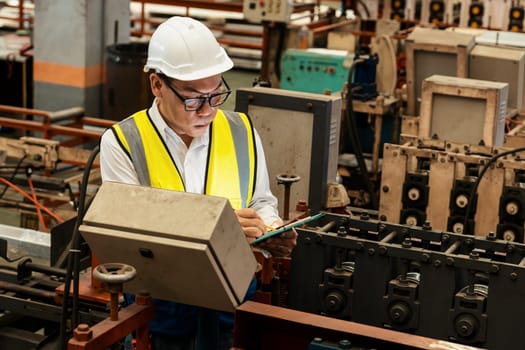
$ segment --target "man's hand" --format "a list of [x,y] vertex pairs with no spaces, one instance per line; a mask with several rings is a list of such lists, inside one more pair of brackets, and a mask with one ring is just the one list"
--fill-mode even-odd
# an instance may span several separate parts
[[270,252],[273,256],[278,257],[286,257],[290,255],[297,243],[297,233],[294,228],[290,230],[285,232],[281,234],[270,238],[258,244],[257,246]]
[[253,209],[249,208],[239,209],[234,211],[242,228],[249,242],[251,242],[263,235],[267,230],[267,228],[264,222],[257,213]]
[[[248,242],[252,242],[263,235],[268,231],[268,227],[256,212],[250,208],[245,208],[234,211],[239,221],[245,235],[246,235]],[[285,232],[277,236],[272,237],[258,244],[257,247],[269,251],[274,257],[282,257],[289,256],[297,243],[297,232],[293,229]]]

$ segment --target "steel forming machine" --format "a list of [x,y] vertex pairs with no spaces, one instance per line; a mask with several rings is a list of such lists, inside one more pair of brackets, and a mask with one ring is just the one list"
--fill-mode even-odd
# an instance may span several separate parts
[[403,332],[478,347],[493,349],[525,348],[521,340],[521,316],[525,310],[523,295],[525,284],[525,246],[521,243],[499,240],[493,232],[484,237],[459,234],[432,229],[429,225],[411,226],[384,222],[373,218],[366,212],[357,215],[328,214],[306,227],[298,228],[298,243],[292,256],[288,305],[293,309]]

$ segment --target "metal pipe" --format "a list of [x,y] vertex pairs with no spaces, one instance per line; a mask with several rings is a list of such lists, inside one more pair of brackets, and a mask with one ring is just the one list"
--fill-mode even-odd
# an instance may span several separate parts
[[397,231],[392,231],[379,242],[384,243],[388,243],[394,239],[397,235]]
[[459,241],[454,242],[445,252],[445,254],[451,254],[455,252],[459,247],[461,245],[461,241],[457,240]]
[[43,274],[54,276],[65,277],[66,273],[65,269],[62,269],[43,265],[34,263],[28,261],[23,264],[23,267],[31,271],[36,272],[45,273]]
[[47,291],[25,286],[12,283],[8,282],[0,281],[0,289],[13,292],[21,293],[42,298],[51,299],[55,299],[56,295],[56,292]]
[[328,232],[336,225],[336,221],[330,221],[319,229],[322,232]]

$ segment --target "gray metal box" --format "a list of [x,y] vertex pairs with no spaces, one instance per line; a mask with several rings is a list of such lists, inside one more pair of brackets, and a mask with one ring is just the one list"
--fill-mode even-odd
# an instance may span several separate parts
[[150,292],[153,297],[225,311],[233,311],[242,301],[256,270],[257,262],[229,202],[225,198],[110,182],[104,182],[100,188],[89,208],[79,230],[100,263],[124,263],[134,266],[138,272],[135,279],[123,285],[125,291],[135,293],[142,290]]
[[481,45],[477,44],[471,51],[469,57],[469,78],[499,82],[505,82],[509,84],[509,94],[507,104],[508,109],[514,109],[521,110],[523,105],[523,101],[525,78],[525,49],[513,48],[497,46]]

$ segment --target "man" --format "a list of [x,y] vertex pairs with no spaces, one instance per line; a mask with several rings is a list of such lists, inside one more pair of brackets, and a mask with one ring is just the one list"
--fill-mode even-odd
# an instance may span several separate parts
[[[151,108],[136,113],[115,125],[102,136],[100,150],[100,167],[103,181],[114,181],[225,197],[229,199],[248,241],[252,241],[267,232],[268,227],[281,224],[277,209],[277,201],[270,190],[265,158],[260,138],[245,114],[223,111],[217,108],[226,101],[231,92],[222,74],[233,67],[233,63],[207,27],[198,21],[183,17],[172,17],[160,25],[151,37],[148,50],[148,58],[144,70],[149,73],[150,87],[155,98]],[[193,349],[199,310],[192,306],[156,300],[157,317],[151,326],[153,349]],[[266,240],[260,246],[276,256],[289,255],[296,243],[296,232],[290,231],[278,237]]]

